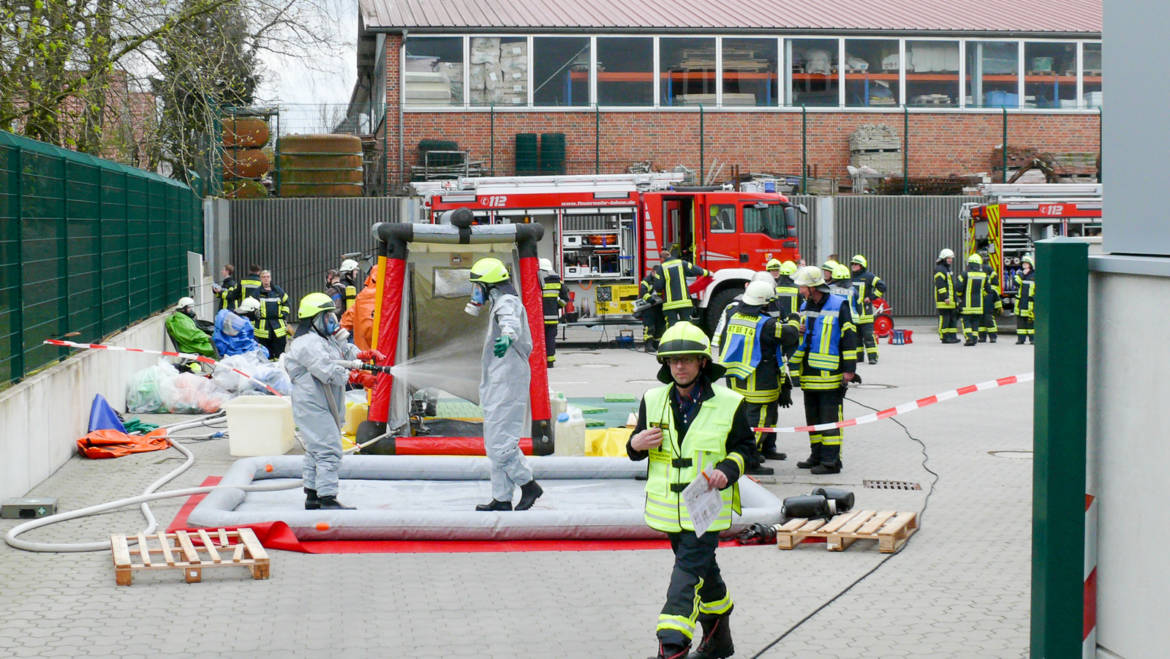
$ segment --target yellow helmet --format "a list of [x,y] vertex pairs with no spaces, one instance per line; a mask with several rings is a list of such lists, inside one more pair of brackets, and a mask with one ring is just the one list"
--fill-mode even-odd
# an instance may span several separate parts
[[851,263],[859,265],[864,269],[868,269],[868,264],[867,260],[865,256],[861,254],[856,254],[851,258]]
[[781,262],[777,259],[773,258],[766,263],[766,271],[781,271],[783,266]]
[[298,309],[298,319],[305,320],[313,318],[320,313],[326,311],[337,311],[333,301],[327,294],[319,292],[306,294],[301,300]]
[[496,258],[489,257],[478,260],[472,267],[470,273],[470,281],[474,283],[480,283],[491,285],[502,283],[508,281],[510,276],[502,261]]
[[681,321],[670,326],[663,334],[657,353],[658,360],[662,365],[657,375],[658,380],[667,384],[674,382],[669,365],[665,363],[665,357],[676,356],[693,355],[707,358],[707,362],[701,371],[711,381],[717,380],[725,375],[726,369],[711,357],[710,342],[705,332],[695,325],[686,321]]
[[982,257],[977,253],[973,253],[968,257],[967,262],[969,264],[973,264],[982,265],[983,261]]
[[798,286],[817,288],[826,285],[821,269],[814,266],[806,266],[797,270],[794,276],[794,283]]
[[833,266],[832,274],[834,281],[850,281],[852,276],[849,268],[843,264],[837,263]]
[[793,261],[789,260],[783,262],[780,267],[780,274],[788,276],[794,275],[797,270],[797,265]]
[[1033,259],[1031,255],[1025,255],[1022,259],[1022,263],[1026,263],[1034,267],[1035,267],[1035,264]]

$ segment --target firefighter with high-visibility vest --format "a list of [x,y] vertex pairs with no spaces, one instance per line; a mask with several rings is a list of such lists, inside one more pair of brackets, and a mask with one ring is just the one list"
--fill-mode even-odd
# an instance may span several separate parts
[[[874,303],[877,299],[884,298],[886,291],[886,285],[878,276],[868,270],[868,261],[863,254],[855,254],[851,260],[852,280],[855,291],[851,311],[853,312],[859,335],[859,349],[863,349],[869,364],[876,364],[878,360],[878,349],[873,330],[874,314]],[[859,351],[858,358],[860,362],[862,356]]]
[[339,315],[352,308],[359,290],[358,282],[361,274],[360,267],[357,261],[353,259],[344,259],[341,264],[338,270],[340,278],[338,282],[343,297],[342,299],[343,303],[338,312]]
[[[716,382],[724,375],[724,368],[712,360],[708,338],[700,328],[686,321],[676,323],[664,332],[657,356],[662,365],[656,377],[665,385],[648,390],[640,403],[637,423],[627,444],[628,457],[636,461],[648,459],[644,515],[647,526],[667,534],[675,558],[665,603],[660,612],[656,630],[659,647],[657,657],[665,659],[686,659],[698,620],[703,631],[695,657],[711,659],[732,656],[734,648],[728,623],[734,604],[715,559],[719,532],[730,527],[733,512],[739,512],[738,482],[753,441],[742,396]],[[709,527],[697,535],[681,492],[696,479],[705,479],[709,488],[721,491],[722,508]]]
[[[842,406],[846,384],[855,378],[857,337],[847,299],[830,292],[819,268],[808,266],[798,270],[793,280],[807,299],[801,309],[801,341],[789,363],[798,378],[803,394],[806,422],[811,425],[843,421]],[[839,473],[843,465],[840,455],[843,435],[840,428],[810,432],[810,456],[795,466],[815,474]]]
[[568,302],[568,294],[560,278],[554,271],[551,260],[542,257],[539,261],[539,268],[542,279],[542,305],[545,333],[545,343],[548,369],[555,366],[556,352],[557,330],[562,311]]
[[263,270],[258,264],[250,264],[248,274],[240,277],[240,279],[231,290],[231,294],[227,299],[228,304],[227,308],[234,311],[247,297],[252,297],[256,289],[260,288],[261,284],[260,274]]
[[[792,385],[784,355],[786,349],[794,349],[799,341],[799,325],[796,319],[781,320],[766,313],[765,309],[774,293],[774,287],[762,281],[752,281],[747,287],[741,300],[730,315],[719,336],[718,363],[726,367],[727,386],[744,397],[749,425],[761,428],[776,425],[779,406],[788,407],[792,405],[791,391]],[[752,452],[748,456],[747,473],[751,475],[773,474],[773,469],[763,466],[763,459],[784,460],[787,456],[776,449],[776,433],[757,432]]]
[[273,284],[270,271],[264,269],[259,275],[261,285],[251,293],[260,303],[260,308],[256,311],[255,338],[268,349],[270,360],[277,360],[285,350],[288,332],[287,323],[290,313],[288,294],[281,288]]
[[687,277],[705,277],[711,274],[707,269],[695,265],[664,250],[661,254],[662,263],[654,268],[659,280],[657,284],[663,300],[662,308],[667,328],[678,322],[691,319],[693,311],[693,303],[688,292]]
[[1017,293],[1016,302],[1017,328],[1017,344],[1034,343],[1035,333],[1035,282],[1034,259],[1029,255],[1022,257],[1022,264],[1020,269],[1014,277]]
[[985,301],[993,292],[987,276],[983,269],[983,260],[977,252],[968,257],[966,270],[958,279],[954,287],[959,294],[960,306],[966,346],[976,346],[981,328],[986,327],[988,322],[984,317],[986,313]]
[[635,309],[634,317],[641,320],[643,325],[643,345],[646,352],[656,352],[661,335],[665,328],[665,322],[662,310],[662,298],[658,291],[662,288],[659,276],[655,270],[651,268],[640,282],[639,291],[639,301]]
[[948,248],[944,248],[939,252],[933,277],[933,286],[935,293],[935,303],[939,318],[938,331],[941,343],[958,343],[957,328],[956,293],[955,279],[951,269],[954,258],[954,252]]
[[985,250],[981,250],[980,255],[983,263],[982,267],[991,293],[984,298],[984,308],[979,327],[979,342],[987,342],[996,343],[998,332],[998,325],[995,317],[1002,312],[1002,288],[1000,284],[998,273],[993,269],[990,263],[989,253]]
[[766,265],[766,269],[773,277],[775,281],[775,291],[776,297],[771,308],[781,319],[786,319],[792,316],[798,316],[800,305],[804,302],[799,293],[799,288],[793,283],[792,276],[797,271],[797,266],[792,260],[781,262],[777,259],[770,259]]

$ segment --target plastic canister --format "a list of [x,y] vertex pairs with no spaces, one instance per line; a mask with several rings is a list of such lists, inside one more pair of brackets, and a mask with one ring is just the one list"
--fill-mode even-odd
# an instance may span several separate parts
[[556,419],[563,413],[567,412],[567,401],[563,392],[550,392],[550,397],[549,399],[552,418]]
[[581,411],[578,407],[569,406],[568,411],[559,415],[555,426],[554,455],[579,456],[585,456],[585,445],[586,423]]
[[235,398],[222,406],[226,413],[230,454],[237,457],[252,456],[280,455],[289,451],[294,445],[294,425],[290,399],[286,397],[247,395]]

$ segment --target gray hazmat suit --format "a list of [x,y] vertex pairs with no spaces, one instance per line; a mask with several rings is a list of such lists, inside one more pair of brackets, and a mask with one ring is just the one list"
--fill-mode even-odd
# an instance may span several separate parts
[[[511,502],[515,488],[533,480],[532,471],[519,447],[519,439],[527,432],[530,374],[529,358],[533,344],[524,306],[516,294],[492,287],[490,295],[492,301],[489,326],[482,355],[482,370],[479,391],[480,403],[483,410],[485,451],[491,463],[492,496],[495,500]],[[493,355],[495,340],[504,334],[513,340],[503,357],[498,358]]]
[[326,339],[310,327],[308,323],[302,323],[302,330],[285,353],[286,369],[292,381],[292,403],[294,420],[306,445],[303,475],[304,488],[316,490],[319,496],[338,496],[338,469],[342,455],[340,426],[344,419],[344,388],[348,380],[349,369],[335,362],[339,360],[353,360],[357,359],[358,347],[335,338]]

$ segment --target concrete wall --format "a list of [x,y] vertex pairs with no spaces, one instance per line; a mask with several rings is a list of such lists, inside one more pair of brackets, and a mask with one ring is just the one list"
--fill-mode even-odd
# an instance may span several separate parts
[[[95,350],[76,350],[65,361],[47,369],[0,393],[0,457],[0,499],[21,496],[61,467],[76,452],[76,441],[86,433],[90,407],[95,394],[103,394],[116,410],[125,410],[125,390],[128,379],[136,371],[155,363],[157,356]],[[168,313],[152,317],[112,337],[107,344],[158,350],[167,349],[164,324]]]
[[[1170,457],[1170,444],[1165,433],[1170,381],[1165,366],[1170,363],[1170,342],[1165,341],[1165,330],[1170,324],[1170,308],[1157,302],[1170,299],[1170,259],[1145,259],[1144,268],[1135,263],[1117,263],[1117,257],[1092,257],[1089,298],[1088,413],[1088,492],[1096,495],[1099,510],[1097,552],[1098,559],[1097,646],[1120,657],[1163,657],[1170,642],[1170,627],[1165,624],[1166,611],[1170,610],[1170,563],[1166,559],[1166,547],[1170,545],[1170,528],[1165,502],[1170,499],[1170,479],[1166,478]],[[1145,275],[1101,271],[1106,268],[1148,271]]]

